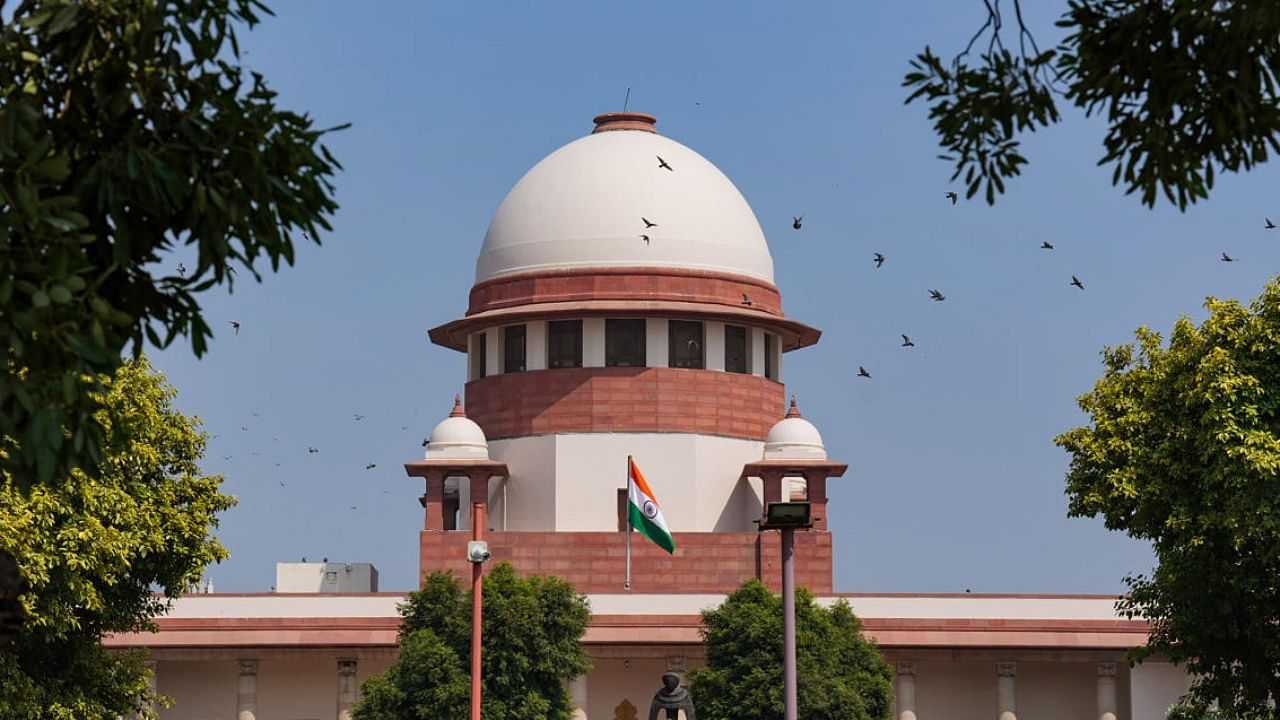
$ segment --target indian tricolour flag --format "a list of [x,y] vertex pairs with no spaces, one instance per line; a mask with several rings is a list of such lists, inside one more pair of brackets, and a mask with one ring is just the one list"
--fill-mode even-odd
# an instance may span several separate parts
[[670,553],[674,553],[675,543],[656,498],[633,459],[628,458],[629,470],[629,519],[632,527],[653,542]]

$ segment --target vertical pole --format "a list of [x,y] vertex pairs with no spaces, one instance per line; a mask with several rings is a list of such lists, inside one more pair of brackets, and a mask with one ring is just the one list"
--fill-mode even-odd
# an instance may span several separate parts
[[[483,586],[482,563],[473,563],[473,592],[471,654],[471,720],[481,720],[481,667],[482,639],[482,596]],[[473,540],[480,541],[484,536],[485,511],[484,498],[477,499],[475,491],[478,483],[472,483],[472,512],[471,521],[473,533]]]
[[781,536],[784,630],[784,688],[785,720],[797,720],[797,701],[796,638],[794,549],[794,528],[782,528]]
[[632,538],[633,530],[630,510],[631,506],[632,484],[632,456],[628,455],[627,460],[626,476],[627,480],[626,535],[626,555],[624,589],[629,591],[631,587],[632,551]]

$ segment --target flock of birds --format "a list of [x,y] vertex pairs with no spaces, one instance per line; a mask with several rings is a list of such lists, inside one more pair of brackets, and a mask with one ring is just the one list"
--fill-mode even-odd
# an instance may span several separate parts
[[[946,301],[946,296],[938,289],[928,289],[930,299],[936,302]],[[946,191],[942,196],[954,206],[958,204],[960,197],[956,191]],[[874,266],[879,269],[886,263],[886,256],[880,252],[874,252],[873,257]],[[1084,282],[1077,276],[1072,274],[1068,285],[1083,291],[1085,287]],[[656,156],[658,169],[674,172],[672,165],[660,156]],[[797,231],[803,228],[804,216],[793,216],[792,228]],[[903,348],[915,348],[915,342],[906,334],[901,334]],[[864,367],[859,364],[857,376],[866,379],[871,379],[873,375]],[[646,231],[659,225],[642,215],[641,220]],[[1219,259],[1223,262],[1235,262],[1240,258],[1234,257],[1223,251]],[[1264,229],[1275,230],[1278,226],[1269,218],[1264,218]],[[1052,251],[1056,247],[1047,240],[1041,243],[1039,250]],[[742,305],[750,307],[754,304],[748,294],[742,293]],[[645,233],[638,236],[648,246],[652,241],[651,235]]]

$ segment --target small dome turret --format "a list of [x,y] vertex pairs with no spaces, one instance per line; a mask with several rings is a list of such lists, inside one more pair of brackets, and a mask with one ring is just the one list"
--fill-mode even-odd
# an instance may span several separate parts
[[425,457],[430,460],[443,459],[489,459],[487,440],[483,431],[477,423],[467,418],[460,397],[455,395],[455,405],[449,416],[434,427],[429,437]]
[[796,399],[792,395],[790,407],[785,417],[774,425],[767,434],[764,450],[764,460],[827,460],[827,454],[820,433],[814,425],[802,417],[798,409]]

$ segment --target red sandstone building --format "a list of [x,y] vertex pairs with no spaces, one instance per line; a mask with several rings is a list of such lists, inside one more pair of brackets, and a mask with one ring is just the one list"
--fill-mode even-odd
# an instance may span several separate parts
[[[483,242],[466,314],[429,332],[433,342],[466,354],[465,398],[432,432],[424,459],[405,464],[408,475],[423,483],[424,524],[419,536],[421,573],[448,568],[469,575],[465,554],[471,503],[481,504],[493,559],[511,561],[520,572],[558,574],[588,595],[595,616],[584,641],[595,663],[589,676],[567,679],[583,719],[623,718],[647,701],[664,670],[684,671],[702,662],[698,615],[750,577],[778,586],[779,537],[756,526],[766,502],[799,498],[813,503],[815,527],[797,537],[797,579],[827,602],[848,599],[897,671],[898,719],[1156,720],[1187,685],[1179,670],[1156,662],[1128,669],[1123,654],[1145,639],[1145,624],[1115,617],[1113,596],[835,594],[828,517],[827,482],[846,482],[846,465],[828,458],[820,433],[785,397],[783,355],[817,343],[821,332],[785,315],[765,237],[750,207],[727,177],[694,151],[657,133],[652,116],[619,112],[596,118],[594,132],[549,154],[519,181],[498,209]],[[158,689],[177,700],[161,717],[245,720],[347,718],[362,680],[394,660],[399,593],[292,593],[284,583],[276,593],[198,595],[181,598],[156,634],[114,638],[112,646],[148,646],[156,663]],[[637,539],[631,589],[624,589],[625,462],[630,455],[643,467],[676,538],[675,555]]]

